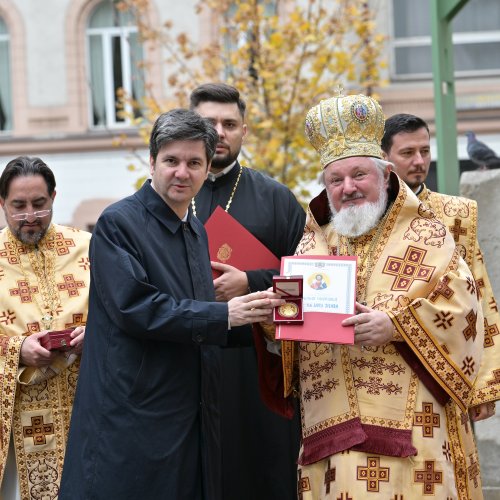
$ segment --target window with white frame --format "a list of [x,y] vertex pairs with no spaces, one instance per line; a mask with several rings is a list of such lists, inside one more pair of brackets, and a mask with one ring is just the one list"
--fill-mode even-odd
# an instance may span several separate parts
[[[500,74],[500,0],[469,0],[452,22],[455,72],[457,76],[474,76]],[[430,0],[393,0],[393,49],[392,74],[393,78],[429,78],[432,73],[431,44],[431,25]]]
[[0,132],[11,130],[12,126],[12,104],[11,85],[10,78],[11,74],[10,67],[9,42],[9,34],[5,23],[0,16]]
[[117,99],[117,92],[121,89],[135,101],[140,101],[144,96],[145,89],[143,71],[140,67],[143,57],[142,47],[138,39],[138,30],[130,13],[120,11],[116,8],[114,0],[105,0],[96,7],[90,16],[87,29],[87,42],[88,48],[90,99],[90,123],[95,127],[118,127],[130,125],[130,121],[127,116],[139,117],[139,112],[127,104],[125,108],[126,114],[122,114],[122,108]]

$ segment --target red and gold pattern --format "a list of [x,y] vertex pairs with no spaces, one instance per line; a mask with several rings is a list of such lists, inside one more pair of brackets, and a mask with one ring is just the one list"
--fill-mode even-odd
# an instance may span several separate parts
[[367,492],[379,492],[380,490],[379,484],[381,481],[385,482],[389,482],[390,478],[390,469],[387,467],[380,467],[380,457],[367,457],[367,466],[357,466],[357,480],[367,481]]
[[[2,416],[1,439],[0,481],[2,480],[11,435],[13,436],[19,475],[21,498],[28,499],[57,498],[79,365],[79,359],[73,354],[62,353],[51,366],[44,370],[19,366],[20,345],[26,336],[42,330],[41,315],[33,296],[40,293],[37,279],[30,264],[33,260],[30,256],[34,249],[20,244],[14,249],[8,235],[8,229],[4,229],[0,234],[0,260],[4,273],[2,280],[2,289],[11,291],[2,295],[2,309],[0,313],[0,412]],[[54,312],[54,328],[85,325],[88,305],[89,268],[88,249],[90,234],[54,224],[39,244],[39,252],[55,252],[55,282],[60,304]]]
[[391,287],[391,291],[402,291],[407,292],[415,280],[421,280],[429,282],[435,269],[434,266],[425,265],[423,262],[428,251],[409,245],[403,257],[393,256],[389,256],[382,272],[396,277]]
[[[423,421],[427,421],[432,430],[424,434],[422,426],[414,426],[413,439],[419,451],[418,455],[408,459],[348,450],[306,466],[299,466],[299,488],[302,500],[375,499],[406,500],[420,500],[424,498],[472,500],[482,499],[481,482],[478,459],[474,444],[468,416],[462,414],[455,403],[448,403],[445,407],[432,403],[432,409],[428,404],[432,397],[424,386],[420,386],[416,406],[422,409]],[[450,481],[449,477],[455,477],[455,481]],[[300,483],[304,487],[300,490]]]
[[85,282],[81,280],[77,281],[73,274],[64,274],[63,277],[63,282],[57,283],[58,291],[66,291],[70,297],[74,297],[80,295],[79,290],[81,288],[85,288]]
[[33,301],[33,294],[39,293],[38,286],[30,286],[28,282],[24,280],[17,280],[17,288],[13,288],[9,290],[10,295],[19,297],[20,301],[24,303],[24,302],[28,302],[28,303]]
[[434,495],[435,491],[435,485],[439,485],[443,483],[443,472],[439,470],[435,469],[436,465],[435,461],[431,460],[425,462],[425,467],[421,470],[414,470],[414,483],[421,483],[423,487],[422,490],[422,495]]
[[[371,248],[377,228],[347,244],[333,232],[330,224],[319,226],[310,207],[303,241],[298,248],[298,254],[329,255],[336,246],[340,255],[345,255],[349,247],[359,258],[357,286],[358,296],[365,297],[369,307],[387,312],[396,326],[395,342],[376,347],[343,346],[301,343],[299,349],[290,342],[282,342],[286,394],[291,394],[294,380],[294,359],[298,362],[302,419],[303,445],[299,459],[301,479],[309,488],[302,491],[302,499],[377,498],[416,500],[428,494],[437,498],[478,499],[482,497],[476,449],[467,414],[472,401],[484,344],[483,320],[473,277],[455,247],[454,237],[417,199],[409,189],[398,182],[399,190],[375,248]],[[412,370],[401,353],[398,344],[404,344],[420,364],[419,375]],[[433,380],[432,392],[422,382],[420,374]],[[452,398],[442,407],[442,396]],[[456,415],[465,415],[465,426]]]
[[8,264],[15,265],[19,263],[19,256],[26,253],[26,249],[24,247],[20,250],[15,248],[15,246],[9,241],[5,241],[3,244],[3,248],[0,252],[0,259],[6,259]]
[[458,249],[471,270],[474,277],[470,284],[471,288],[474,286],[480,296],[484,319],[484,345],[485,349],[482,364],[473,391],[472,405],[476,405],[487,402],[496,401],[500,396],[500,380],[495,379],[493,372],[499,367],[500,353],[500,341],[495,338],[500,330],[500,317],[477,237],[477,223],[478,219],[477,204],[474,200],[432,192],[425,187],[419,195],[419,199],[436,214],[437,218],[445,224],[453,235]]

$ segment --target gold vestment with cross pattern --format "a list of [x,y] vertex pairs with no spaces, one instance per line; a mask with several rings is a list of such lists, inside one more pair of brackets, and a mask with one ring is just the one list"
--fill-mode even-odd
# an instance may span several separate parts
[[[484,349],[483,319],[475,282],[471,272],[455,247],[453,236],[399,179],[391,174],[391,184],[395,197],[380,237],[374,249],[370,245],[378,228],[351,241],[349,247],[359,258],[357,293],[365,298],[368,307],[389,313],[395,328],[393,341],[383,346],[361,349],[357,346],[283,342],[282,347],[286,394],[290,394],[297,379],[301,403],[303,443],[300,456],[298,493],[301,500],[351,498],[386,498],[420,499],[427,495],[439,498],[482,499],[478,456],[467,410],[472,406]],[[326,217],[318,216],[318,206],[328,206],[323,192],[310,206],[303,239],[297,249],[297,254],[317,255],[346,254],[347,247],[333,230]],[[373,254],[364,258],[368,248]]]
[[0,311],[0,411],[2,418],[0,437],[0,483],[3,478],[11,436],[14,441],[21,499],[56,498],[58,493],[79,365],[79,355],[68,353],[61,353],[50,366],[45,368],[25,367],[19,365],[21,346],[24,339],[33,333],[43,331],[47,326],[44,322],[50,318],[50,328],[55,330],[86,325],[90,268],[88,253],[90,233],[71,228],[52,224],[37,246],[24,245],[13,237],[7,227],[0,232],[0,284],[2,291]]

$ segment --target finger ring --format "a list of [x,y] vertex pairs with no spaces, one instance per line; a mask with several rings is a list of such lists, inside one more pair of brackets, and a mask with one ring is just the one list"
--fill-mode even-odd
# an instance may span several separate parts
[[361,345],[361,351],[364,351],[365,349],[364,345]]
[[252,311],[256,310],[255,309],[255,307],[253,307],[249,310]]

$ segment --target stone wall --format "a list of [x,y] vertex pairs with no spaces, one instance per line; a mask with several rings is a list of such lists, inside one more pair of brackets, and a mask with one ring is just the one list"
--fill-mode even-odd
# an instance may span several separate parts
[[[489,276],[495,295],[498,304],[500,304],[500,169],[481,171],[472,171],[463,173],[461,177],[461,195],[476,200],[478,204],[479,215],[478,228],[478,238],[485,260]],[[497,403],[497,415],[485,421],[478,422],[475,427],[480,456],[485,500],[500,500],[500,403]],[[500,338],[496,336],[495,341],[500,342]]]

